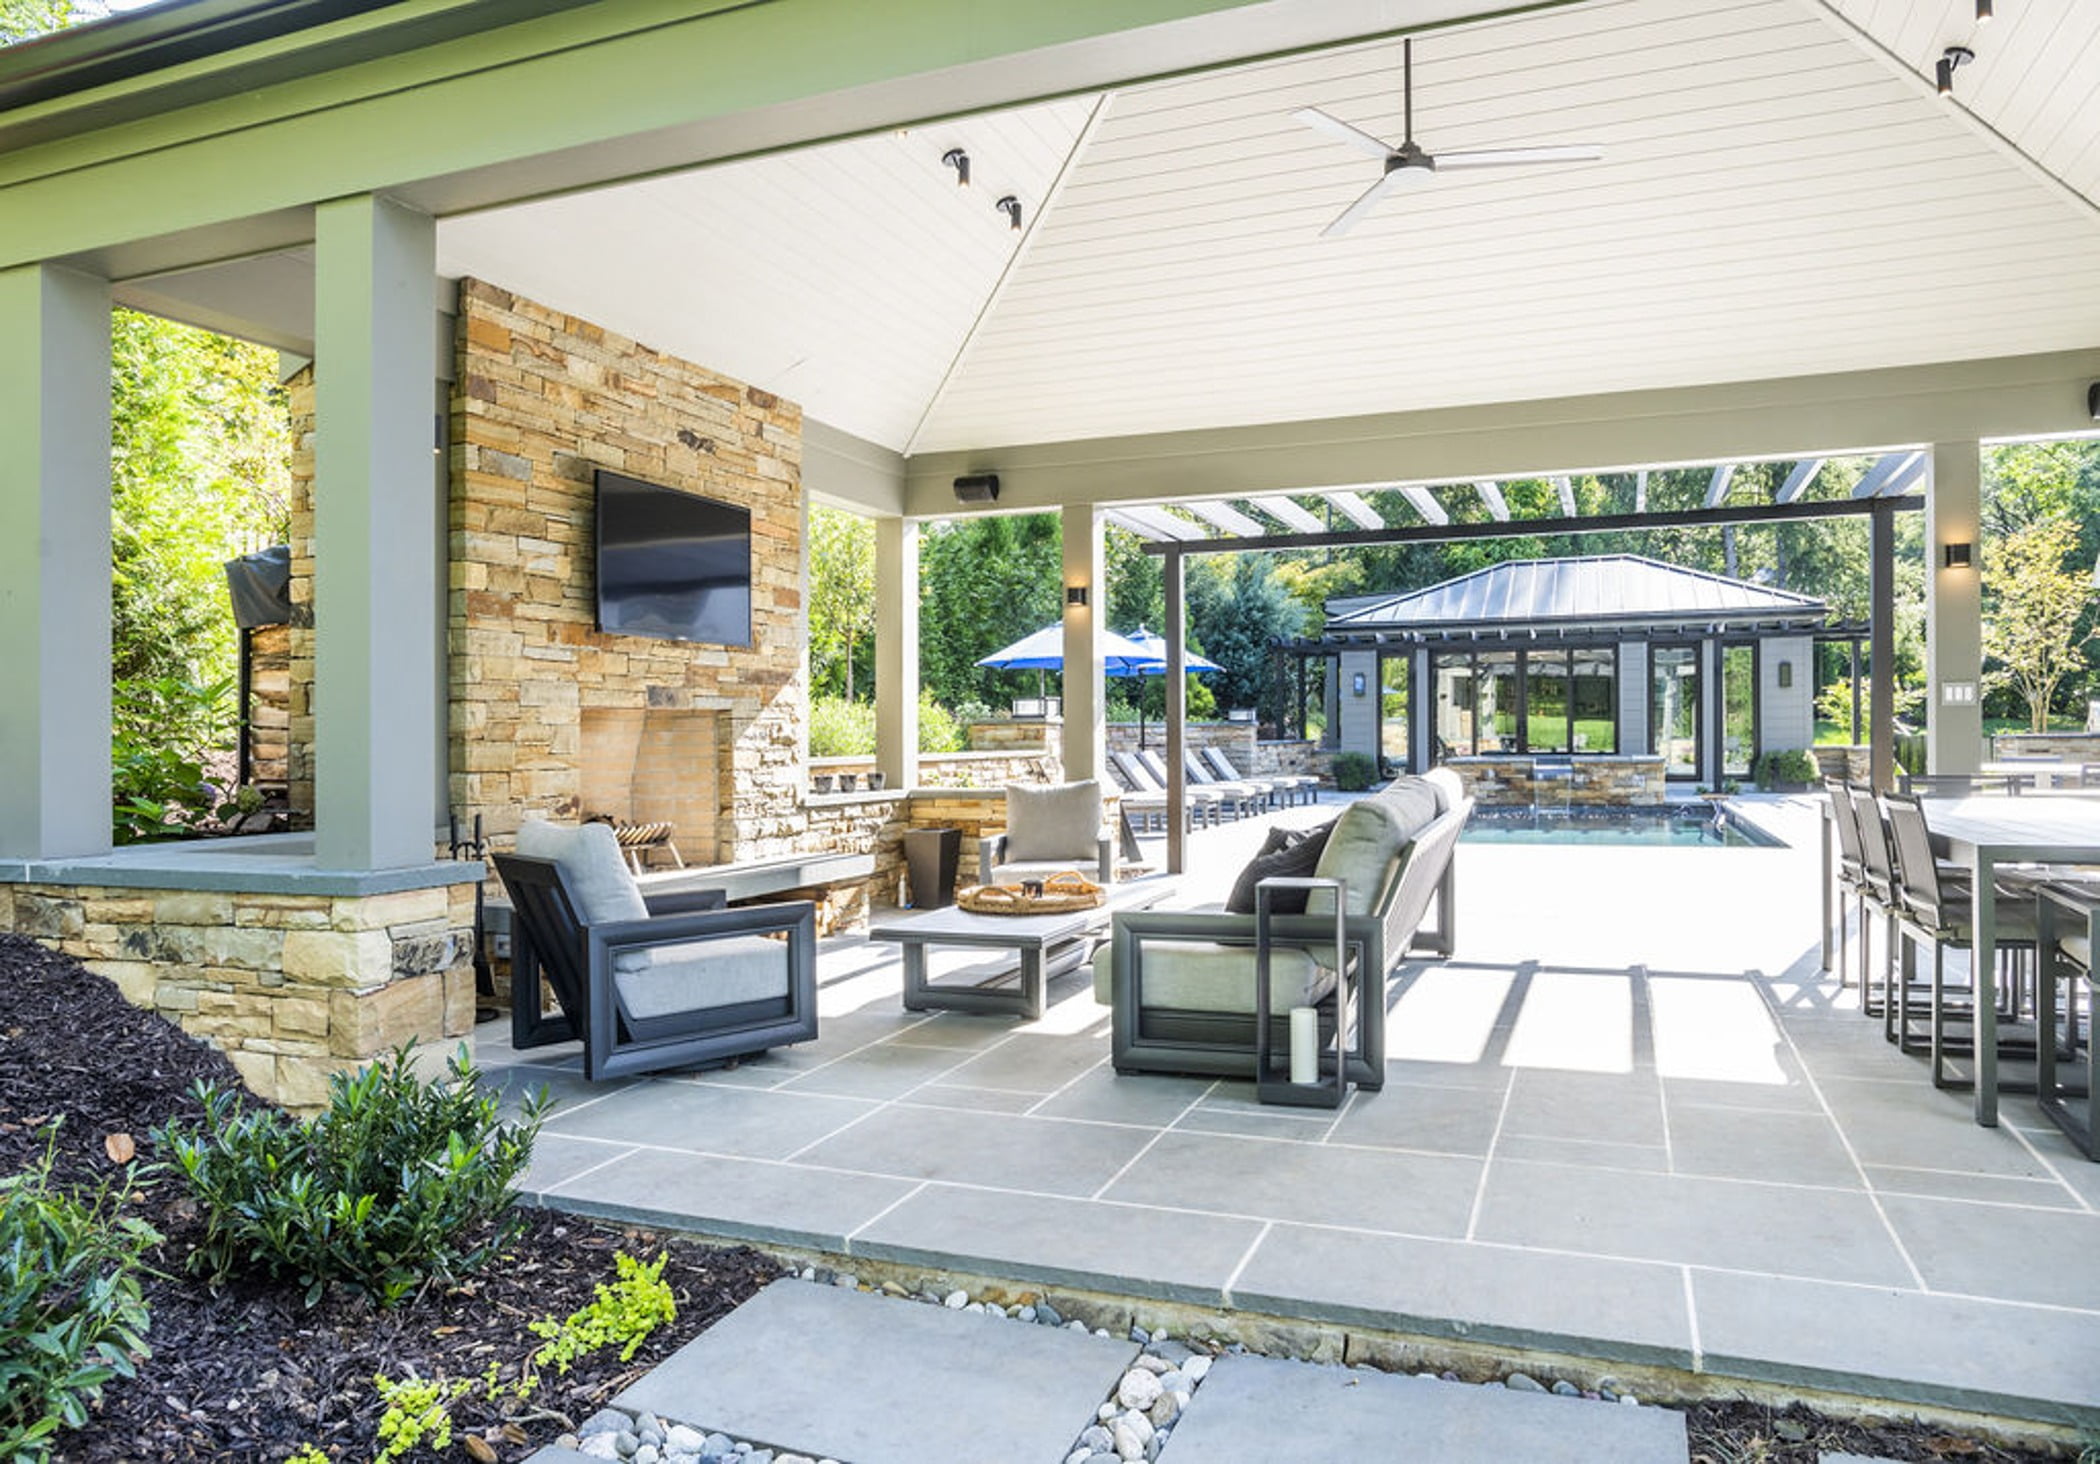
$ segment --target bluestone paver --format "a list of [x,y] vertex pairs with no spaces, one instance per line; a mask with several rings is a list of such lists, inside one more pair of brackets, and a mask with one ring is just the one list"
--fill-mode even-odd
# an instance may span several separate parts
[[1160,1456],[1164,1464],[1272,1464],[1279,1459],[1406,1460],[1410,1464],[1477,1464],[1484,1460],[1521,1460],[1528,1464],[1686,1464],[1688,1449],[1683,1418],[1673,1412],[1318,1365],[1282,1359],[1229,1355],[1219,1359]]
[[923,1464],[930,1460],[1056,1461],[1063,1458],[1137,1352],[1135,1344],[797,1280],[772,1284],[616,1398],[614,1404],[781,1449],[865,1464]]

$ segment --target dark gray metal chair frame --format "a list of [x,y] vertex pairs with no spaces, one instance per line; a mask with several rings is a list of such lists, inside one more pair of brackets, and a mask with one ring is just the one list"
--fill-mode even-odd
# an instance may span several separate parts
[[[1898,1041],[1896,983],[1900,976],[1897,960],[1899,899],[1894,853],[1879,803],[1870,789],[1849,782],[1844,786],[1861,842],[1862,865],[1860,946],[1860,976],[1863,1011],[1883,1018],[1885,1040]],[[1880,914],[1884,937],[1880,997],[1875,996],[1872,968],[1872,930],[1864,916],[1870,911]]]
[[2035,777],[2030,774],[1913,774],[1905,772],[1899,775],[1899,788],[1902,794],[1935,797],[2003,794],[2007,796],[2016,796],[2035,787]]
[[[569,1040],[581,1040],[587,1081],[729,1060],[817,1037],[814,904],[805,901],[727,908],[722,892],[705,890],[645,897],[649,919],[584,925],[558,866],[552,861],[513,854],[492,855],[513,906],[511,995],[513,1046],[527,1049]],[[637,1017],[627,1012],[612,978],[613,956],[620,952],[751,935],[786,936],[789,988],[784,997],[700,1008],[658,1017]],[[561,1010],[557,1017],[541,1011],[542,976]]]
[[[2100,950],[2100,887],[2045,884],[2037,889],[2039,962],[2037,1008],[2043,1027],[2037,1049],[2037,1100],[2039,1108],[2089,1159],[2100,1163],[2100,1048],[2094,1042],[2095,985],[2090,953]],[[2056,1030],[2059,989],[2062,997],[2063,1050],[2074,1058],[2079,1049],[2078,997],[2082,982],[2085,1008],[2084,1089],[2065,1086],[2058,1077]],[[2086,928],[2088,963],[2080,967],[2061,946],[2061,935],[2082,925]]]
[[1825,789],[1831,803],[1832,819],[1840,849],[1838,876],[1841,894],[1838,915],[1838,972],[1841,987],[1846,982],[1849,965],[1849,928],[1852,922],[1844,900],[1849,896],[1863,947],[1861,973],[1858,982],[1862,1015],[1873,1016],[1881,1014],[1865,983],[1865,946],[1868,941],[1866,868],[1861,831],[1848,784],[1836,778],[1825,780]]
[[[1934,1087],[1966,1091],[1974,1081],[1949,1076],[1945,1059],[1974,1053],[1973,1040],[1954,1037],[1949,1032],[1950,1018],[1969,1015],[1973,1008],[1957,1002],[1945,984],[1945,950],[1968,948],[1969,936],[1959,922],[1960,907],[1969,903],[1969,891],[1947,883],[1931,847],[1929,825],[1917,794],[1884,794],[1881,799],[1895,851],[1901,907],[1896,920],[1904,949],[1898,961],[1896,1027],[1904,1051],[1926,1050]],[[1933,953],[1925,1043],[1914,1044],[1909,1006],[1914,984],[1909,980],[1910,955],[1918,942],[1930,942]],[[1997,953],[2010,964],[2034,957],[2035,939],[2001,932],[1996,940]],[[1999,982],[2001,1018],[2008,1021],[2018,1013],[2018,979]],[[2018,1050],[2025,1047],[2000,1025],[2000,1050]],[[2001,1081],[2001,1089],[2018,1092],[2025,1086]]]

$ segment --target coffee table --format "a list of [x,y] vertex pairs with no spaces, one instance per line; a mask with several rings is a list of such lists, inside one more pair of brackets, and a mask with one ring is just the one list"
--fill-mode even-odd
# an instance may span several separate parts
[[[1116,911],[1150,908],[1171,893],[1175,881],[1169,876],[1155,875],[1111,885],[1105,903],[1092,909],[1058,914],[1013,916],[979,914],[951,906],[870,924],[869,939],[900,945],[903,961],[903,1006],[912,1011],[939,1009],[1020,1016],[1033,1021],[1043,1016],[1047,978],[1078,967],[1092,952],[1093,937],[1106,930]],[[1018,960],[974,966],[936,982],[928,974],[928,950],[933,947],[986,949],[1011,952]]]

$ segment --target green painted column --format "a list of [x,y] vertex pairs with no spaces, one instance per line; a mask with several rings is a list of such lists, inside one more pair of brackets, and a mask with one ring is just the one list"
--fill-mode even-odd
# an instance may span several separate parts
[[434,220],[378,196],[364,195],[325,203],[316,210],[315,673],[316,857],[323,869],[375,869],[429,862],[438,824],[434,728],[440,716],[432,606],[440,565],[435,532],[437,435],[432,406],[436,366]]
[[919,520],[892,516],[875,519],[877,764],[892,788],[914,787],[918,779],[919,726]]
[[[1979,771],[1985,755],[1981,698],[1981,568],[1985,548],[1981,542],[1981,468],[1979,443],[1973,440],[1937,443],[1932,447],[1926,490],[1927,767],[1931,773],[1973,773]],[[1968,562],[1949,566],[1947,546],[1967,546]]]
[[1105,778],[1106,726],[1104,667],[1100,631],[1107,621],[1103,529],[1099,512],[1088,504],[1071,504],[1061,509],[1063,589],[1085,589],[1086,605],[1064,605],[1064,670],[1061,681],[1064,776],[1069,780]]
[[0,857],[69,857],[106,853],[111,845],[111,456],[111,299],[106,280],[40,263],[0,272],[0,663],[9,669],[6,695],[0,698]]

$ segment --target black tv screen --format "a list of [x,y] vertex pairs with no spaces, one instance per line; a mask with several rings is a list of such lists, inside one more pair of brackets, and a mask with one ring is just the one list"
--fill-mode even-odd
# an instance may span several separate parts
[[598,629],[607,633],[738,646],[752,645],[750,510],[600,469],[596,473],[596,565]]

